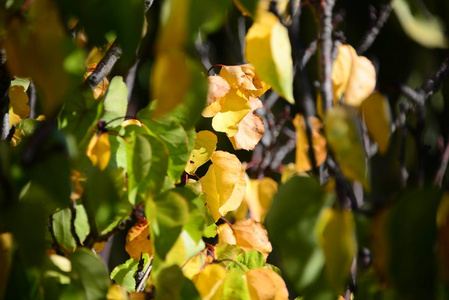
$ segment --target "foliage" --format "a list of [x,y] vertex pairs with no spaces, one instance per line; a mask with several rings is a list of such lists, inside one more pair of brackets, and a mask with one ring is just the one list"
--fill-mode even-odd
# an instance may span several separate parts
[[448,46],[443,20],[448,18],[449,4],[432,1],[424,3],[412,0],[376,1],[199,0],[129,1],[7,0],[0,4],[0,299],[325,299],[449,299],[449,180],[446,169],[449,159],[449,107],[444,100],[449,92],[444,80],[449,74],[449,56],[443,61],[441,56]]

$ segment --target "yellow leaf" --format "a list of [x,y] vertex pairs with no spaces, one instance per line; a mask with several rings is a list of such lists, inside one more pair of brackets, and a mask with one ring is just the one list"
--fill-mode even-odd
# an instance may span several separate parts
[[251,300],[287,300],[289,294],[285,283],[281,276],[272,270],[268,269],[260,268],[258,269],[253,269],[246,272],[245,273],[247,281],[247,284]]
[[423,46],[430,48],[448,48],[449,44],[448,40],[446,36],[444,23],[437,17],[427,12],[422,15],[414,16],[412,13],[408,3],[403,0],[396,0],[392,2],[392,6],[404,30],[408,36]]
[[71,261],[67,258],[63,256],[55,254],[51,254],[49,257],[53,264],[58,267],[61,271],[66,272],[71,272],[72,268]]
[[145,219],[143,220],[139,220],[138,223],[133,226],[128,232],[126,238],[125,250],[130,256],[132,258],[140,260],[142,254],[148,253],[150,257],[153,255],[152,245],[151,243],[149,229],[149,222]]
[[226,95],[223,103],[221,111],[214,116],[212,120],[212,126],[216,131],[221,132],[225,132],[229,138],[238,133],[238,125],[241,121],[248,113],[250,111],[251,107],[247,98],[240,93],[235,89],[231,89]]
[[[187,22],[187,18],[189,11],[190,0],[169,0],[164,2],[162,10],[164,13],[161,14],[161,23],[159,32],[159,36],[157,44],[157,53],[163,53],[170,49],[183,49],[187,36],[187,30],[188,26]],[[175,72],[176,68],[171,71]]]
[[317,226],[317,230],[319,235],[319,240],[324,252],[326,260],[325,267],[326,272],[329,282],[334,289],[341,294],[345,288],[350,275],[352,262],[355,256],[357,247],[356,242],[353,216],[351,211],[346,211],[328,208],[323,211]]
[[351,45],[340,45],[338,49],[338,54],[336,59],[334,62],[331,75],[333,87],[334,104],[337,104],[341,97],[344,95],[344,103],[353,106],[360,106],[361,102],[369,96],[374,90],[376,83],[376,74],[375,69],[371,62],[365,57],[358,55]]
[[158,100],[156,109],[154,113],[158,116],[168,113],[178,105],[182,103],[189,88],[192,80],[191,71],[189,65],[189,57],[181,50],[171,49],[157,55],[154,65],[150,81],[152,92],[152,97]]
[[64,68],[65,57],[63,44],[69,41],[66,30],[63,25],[54,1],[44,0],[32,2],[28,21],[25,21],[22,16],[17,15],[11,18],[7,23],[7,38],[5,39],[4,46],[8,57],[7,66],[12,74],[22,77],[30,77],[36,85],[37,89],[42,92],[43,98],[42,106],[46,115],[51,115],[56,112],[59,107],[65,99],[70,89],[70,79],[69,75]]
[[259,222],[263,222],[271,206],[274,194],[277,192],[278,185],[276,181],[268,177],[264,177],[264,178],[260,180],[254,179],[249,179],[245,195],[245,200],[251,212],[251,218]]
[[262,102],[257,98],[250,96],[249,103],[251,108],[249,112],[240,122],[238,125],[238,132],[233,136],[229,138],[235,150],[243,149],[246,150],[253,150],[260,140],[265,132],[265,128],[263,118],[253,112],[262,107]]
[[239,160],[235,155],[222,151],[217,151],[212,154],[211,158],[212,164],[209,168],[205,176],[200,179],[203,191],[206,195],[206,204],[208,207],[210,213],[215,221],[230,211],[236,210],[240,205],[244,197],[246,185],[245,174],[244,168]]
[[99,63],[104,56],[107,51],[113,43],[115,41],[111,41],[111,42],[102,47],[93,47],[88,56],[86,59],[85,64],[88,67],[93,64],[95,64]]
[[107,166],[109,162],[111,154],[110,144],[109,139],[109,134],[106,132],[99,134],[95,134],[91,139],[87,148],[86,154],[89,158],[94,166],[98,166],[99,170],[104,170]]
[[360,107],[367,129],[369,133],[377,144],[378,145],[379,153],[384,154],[388,150],[389,142],[391,131],[391,114],[389,104],[386,98],[382,94],[378,93],[374,93],[364,100]]
[[244,220],[239,220],[231,227],[226,223],[219,225],[217,231],[220,244],[225,243],[232,245],[236,245],[243,249],[246,252],[252,250],[257,250],[263,255],[266,261],[269,254],[272,250],[272,246],[268,238],[268,233],[262,224],[252,219],[246,219]]
[[239,90],[247,96],[247,97],[252,96],[257,98],[264,94],[270,87],[269,85],[262,81],[256,73],[254,67],[250,64],[243,64],[245,65],[229,66],[223,66],[219,74],[222,77],[228,82],[231,87]]
[[223,106],[224,100],[225,95],[230,91],[230,86],[224,78],[220,76],[208,76],[208,88],[207,103],[207,107],[203,110],[202,115],[205,117],[211,117],[215,116],[219,112],[220,112]]
[[9,90],[9,97],[10,101],[9,108],[9,117],[10,129],[14,125],[21,121],[29,116],[30,112],[30,107],[28,104],[29,100],[28,96],[25,91],[23,86],[11,86]]
[[192,280],[195,275],[202,271],[204,266],[207,264],[212,263],[213,258],[209,255],[205,255],[205,253],[201,252],[198,254],[191,258],[183,265],[182,269],[184,276]]
[[349,179],[361,182],[366,189],[369,189],[367,178],[365,155],[357,130],[355,126],[354,119],[349,113],[349,109],[340,106],[338,107],[334,107],[327,112],[325,119],[325,134],[327,141],[334,153],[336,158],[339,163],[342,173]]
[[185,171],[190,174],[194,174],[198,167],[199,167],[205,163],[209,160],[213,152],[215,151],[217,143],[217,138],[215,134],[206,130],[196,133],[196,139],[195,137],[194,147],[190,155],[190,157],[186,166]]
[[193,277],[193,282],[196,288],[200,294],[202,299],[204,300],[211,299],[215,300],[222,299],[223,287],[224,279],[226,278],[227,272],[225,268],[217,264],[209,264],[204,267],[204,269]]
[[[308,171],[312,168],[308,153],[309,149],[309,144],[307,138],[305,121],[303,116],[299,114],[295,116],[293,123],[295,127],[297,140],[296,155],[296,172],[303,172]],[[321,165],[325,160],[327,156],[326,144],[326,140],[321,133],[322,124],[318,118],[312,116],[309,118],[311,127],[312,140],[316,162],[316,166]]]
[[122,122],[121,126],[124,127],[131,125],[135,125],[140,127],[144,127],[144,124],[140,121],[136,119],[127,119]]
[[119,285],[115,284],[111,284],[108,290],[108,292],[106,298],[108,300],[128,300],[128,294],[125,288]]
[[280,95],[292,104],[294,103],[292,87],[293,77],[293,68],[291,54],[291,48],[287,29],[282,25],[274,14],[266,12],[258,15],[256,22],[252,25],[247,34],[245,39],[246,45],[245,52],[247,61],[255,67],[256,73]]

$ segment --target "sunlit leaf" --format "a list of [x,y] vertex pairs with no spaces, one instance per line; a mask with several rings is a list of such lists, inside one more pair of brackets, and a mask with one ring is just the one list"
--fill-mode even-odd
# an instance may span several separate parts
[[436,16],[431,14],[427,11],[419,15],[413,15],[409,5],[406,0],[396,0],[391,4],[406,34],[416,42],[428,48],[448,48],[449,44],[442,21]]
[[262,224],[252,219],[247,219],[245,220],[240,220],[233,224],[232,228],[226,223],[222,224],[218,226],[218,231],[219,243],[227,243],[231,245],[236,245],[246,251],[255,250],[259,251],[264,257],[266,259],[268,255],[272,250],[272,245],[268,239],[268,235],[266,230]]
[[226,269],[221,266],[217,264],[209,264],[204,267],[204,269],[193,277],[193,281],[198,291],[203,299],[222,299],[223,287],[223,283],[226,277],[227,273]]
[[[94,98],[97,100],[105,94],[107,89],[108,89],[109,83],[109,81],[106,76],[105,76],[95,88],[94,87],[93,94]],[[87,79],[89,76],[95,69],[97,65],[95,62],[94,64],[87,65],[88,69],[84,76],[84,79]]]
[[203,131],[197,132],[194,144],[194,148],[191,152],[189,160],[185,169],[186,172],[190,174],[194,174],[197,168],[207,162],[210,158],[213,152],[215,151],[217,143],[217,138],[215,134],[207,130]]
[[203,270],[207,263],[211,263],[213,259],[212,256],[208,256],[204,255],[204,252],[200,252],[195,256],[191,258],[183,265],[182,269],[184,276],[192,280],[194,276]]
[[289,294],[285,283],[281,276],[275,272],[269,269],[259,268],[260,269],[255,269],[245,272],[248,288],[250,295],[251,299],[266,300],[273,299],[278,300],[289,299],[288,296]]
[[244,196],[246,184],[244,168],[236,156],[227,152],[221,151],[217,151],[212,154],[211,158],[212,164],[205,176],[200,179],[204,191],[206,195],[206,204],[208,207],[210,213],[214,219],[216,221],[228,212],[238,208]]
[[126,252],[131,256],[129,257],[139,260],[141,255],[147,253],[151,257],[153,253],[152,246],[150,239],[149,224],[145,218],[144,220],[140,220],[129,230],[127,234],[125,248]]
[[265,263],[265,259],[264,257],[259,251],[255,250],[251,250],[247,252],[237,256],[234,262],[227,265],[227,269],[238,268],[243,268],[245,272],[246,271],[254,269],[256,269],[264,267]]
[[263,222],[271,206],[272,201],[275,194],[277,192],[278,186],[277,182],[272,179],[268,177],[264,177],[263,179],[259,180],[253,179],[249,179],[245,195],[245,200],[251,213],[251,218],[259,222]]
[[238,125],[246,115],[250,112],[251,108],[250,104],[247,98],[240,93],[235,89],[231,89],[226,95],[220,111],[213,117],[212,122],[212,126],[216,131],[220,132],[224,132],[230,137],[231,137],[238,133]]
[[262,107],[262,102],[258,98],[250,97],[249,102],[251,109],[238,125],[238,132],[233,136],[229,138],[235,150],[243,149],[246,150],[253,150],[260,140],[265,132],[265,128],[263,120],[260,116],[254,113],[254,111]]
[[335,107],[328,111],[325,118],[325,135],[330,146],[333,151],[343,173],[349,179],[361,182],[365,188],[369,188],[367,177],[365,154],[356,127],[355,122],[349,111],[343,107]]
[[[128,101],[127,101],[128,89],[121,76],[116,76],[111,80],[106,96],[104,100],[104,113],[102,119],[106,122],[111,122],[110,125],[112,127],[117,126],[122,123],[126,114]],[[112,122],[112,120],[117,118],[121,118]]]
[[106,132],[100,134],[96,134],[92,137],[86,150],[86,154],[91,161],[94,166],[98,166],[99,170],[104,170],[109,163],[110,158],[111,154],[109,138],[109,134]]
[[254,67],[250,64],[244,64],[246,65],[228,66],[223,66],[219,74],[220,76],[224,78],[231,87],[240,91],[248,97],[251,96],[257,98],[264,94],[270,87],[270,86],[261,80],[256,72]]
[[323,211],[318,224],[319,237],[326,259],[325,267],[328,280],[330,284],[336,292],[342,294],[346,286],[351,270],[351,266],[356,253],[355,226],[351,211],[345,211],[328,208]]
[[250,300],[250,297],[246,280],[246,278],[239,269],[232,269],[227,275],[224,281],[223,286],[223,299],[233,299]]
[[211,117],[215,116],[219,112],[220,112],[223,106],[225,100],[224,98],[230,90],[230,86],[228,82],[224,78],[220,76],[208,76],[208,86],[207,105],[205,109],[203,110],[202,115],[205,117]]
[[338,103],[341,97],[344,96],[344,103],[350,105],[359,107],[362,101],[366,98],[373,92],[376,84],[376,72],[373,65],[366,57],[358,56],[353,47],[349,45],[340,45],[338,49],[338,54],[334,62],[331,76],[332,80],[334,97],[334,104]]
[[9,124],[10,128],[15,125],[22,120],[28,117],[30,113],[30,107],[28,104],[29,99],[27,94],[22,86],[11,86],[8,93],[9,98],[10,102],[9,107]]
[[[307,138],[306,127],[305,121],[303,116],[299,114],[295,116],[293,123],[295,127],[297,141],[296,142],[297,145],[296,150],[296,170],[299,172],[303,172],[308,171],[312,168],[311,163],[309,157],[309,150],[310,146]],[[322,125],[321,121],[317,118],[312,116],[309,119],[311,130],[312,141],[314,154],[315,154],[316,166],[320,166],[325,160],[327,156],[326,141],[324,137],[321,133]]]
[[[72,214],[70,208],[66,208],[56,212],[53,216],[53,230],[56,238],[59,244],[65,248],[66,250],[71,251],[75,248],[76,244],[73,236],[71,227],[72,225]],[[90,230],[85,209],[82,205],[76,205],[76,216],[74,224],[76,233],[81,242],[83,242]]]
[[246,45],[245,52],[247,61],[253,65],[257,73],[263,81],[272,86],[272,88],[288,101],[293,104],[294,103],[292,87],[293,77],[293,67],[291,55],[291,47],[287,29],[281,24],[276,16],[270,13],[263,13],[257,17],[256,21],[249,30],[245,39]]
[[379,153],[385,154],[388,149],[389,145],[391,130],[391,115],[390,108],[389,104],[387,100],[382,94],[378,93],[374,93],[365,100],[364,100],[360,108],[368,131],[369,133],[377,144],[378,145]]
[[108,290],[108,292],[106,298],[108,300],[128,300],[128,295],[125,288],[117,284],[111,284]]
[[[129,292],[133,292],[136,288],[136,284],[135,275],[138,270],[138,266],[140,261],[140,255],[138,259],[132,258],[128,259],[125,263],[119,265],[114,268],[111,273],[110,278],[125,288]],[[150,259],[149,255],[145,253],[142,256],[144,268],[147,266]]]

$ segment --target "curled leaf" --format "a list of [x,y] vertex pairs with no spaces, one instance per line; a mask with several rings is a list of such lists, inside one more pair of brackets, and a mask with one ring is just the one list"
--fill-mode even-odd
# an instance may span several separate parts
[[215,134],[207,130],[196,133],[196,139],[195,137],[194,147],[190,155],[189,160],[185,169],[186,172],[190,174],[194,174],[197,168],[207,162],[210,158],[213,152],[215,151],[217,143],[217,138]]
[[247,96],[247,97],[252,96],[256,98],[264,94],[270,87],[269,85],[262,81],[256,73],[253,65],[249,64],[243,64],[245,65],[231,66],[223,66],[219,74],[222,77],[228,82],[231,87],[239,90]]
[[86,150],[86,154],[91,161],[94,166],[98,166],[99,170],[104,170],[109,163],[110,158],[111,154],[111,149],[109,139],[109,134],[106,132],[99,134],[95,134],[91,139]]
[[141,255],[147,253],[151,257],[153,253],[149,230],[149,222],[145,219],[140,221],[132,227],[128,232],[126,238],[125,250],[130,256],[132,258],[139,260],[141,257]]
[[258,15],[256,22],[252,25],[247,34],[245,39],[246,45],[245,52],[247,61],[253,65],[258,75],[280,95],[292,104],[294,103],[292,87],[293,77],[293,65],[291,55],[291,47],[287,29],[281,24],[276,16],[271,13],[265,12]]
[[[309,143],[307,138],[306,127],[305,121],[303,116],[298,114],[295,118],[293,122],[296,130],[297,143],[296,152],[296,171],[301,172],[309,171],[312,167],[309,157]],[[309,119],[311,130],[313,149],[315,155],[316,165],[317,166],[321,165],[325,161],[327,154],[326,144],[326,140],[321,133],[322,125],[321,121],[317,118],[312,116]]]
[[262,107],[262,102],[258,98],[250,97],[249,102],[251,109],[238,125],[238,132],[233,136],[229,138],[235,150],[243,149],[246,150],[253,150],[260,140],[265,132],[265,128],[263,120],[260,116],[254,113],[254,111]]
[[230,91],[230,86],[224,78],[220,76],[208,76],[208,88],[207,103],[207,107],[203,110],[202,115],[205,117],[212,117],[216,115],[222,108],[224,100],[225,95]]
[[234,225],[233,223],[232,228],[226,223],[218,226],[218,231],[219,243],[227,243],[231,245],[236,245],[246,251],[255,250],[259,251],[263,255],[266,261],[269,254],[272,250],[272,246],[268,238],[268,234],[266,230],[262,224],[252,219],[247,219],[243,220],[239,220]]
[[206,195],[206,204],[215,222],[229,211],[236,210],[240,205],[244,197],[246,185],[245,172],[241,163],[235,155],[222,151],[217,151],[212,154],[211,158],[212,164],[205,176],[200,179],[202,185],[203,191]]

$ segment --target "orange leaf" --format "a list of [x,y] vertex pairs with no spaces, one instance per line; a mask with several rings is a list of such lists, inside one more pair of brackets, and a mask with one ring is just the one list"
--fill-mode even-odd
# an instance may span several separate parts
[[109,139],[109,134],[106,132],[99,135],[97,134],[92,137],[86,150],[86,154],[89,158],[94,166],[98,166],[99,170],[104,170],[107,166],[109,162],[111,154],[110,144]]
[[244,220],[240,220],[233,224],[232,228],[226,223],[219,225],[217,230],[219,239],[219,243],[227,243],[232,245],[236,245],[246,251],[255,250],[259,251],[264,256],[265,260],[269,254],[272,250],[272,246],[268,238],[268,234],[266,230],[262,224],[252,219],[246,219]]
[[[297,141],[296,156],[296,170],[299,172],[303,172],[308,171],[312,168],[308,153],[309,149],[309,144],[307,138],[305,121],[303,116],[298,114],[295,118],[293,122],[296,130]],[[321,121],[317,118],[313,116],[309,118],[312,132],[312,140],[316,163],[316,167],[322,164],[326,158],[327,154],[326,145],[326,140],[320,132],[322,125]]]
[[259,97],[265,93],[270,87],[269,85],[264,82],[259,78],[255,72],[254,66],[250,64],[244,64],[246,65],[230,66],[223,66],[219,74],[221,76],[228,82],[231,87],[237,89],[247,96]]
[[261,180],[253,179],[249,180],[245,196],[245,200],[251,212],[251,218],[259,222],[263,222],[269,210],[274,195],[277,191],[278,186],[277,182],[267,176]]
[[259,99],[250,96],[249,101],[251,108],[249,112],[242,120],[238,125],[238,131],[236,135],[230,137],[230,140],[236,150],[242,149],[247,150],[253,150],[260,140],[265,132],[265,128],[263,120],[260,116],[254,113],[255,110],[262,107],[262,103]]
[[148,253],[150,257],[153,255],[152,245],[151,243],[149,229],[149,222],[145,219],[140,221],[132,227],[128,232],[126,238],[125,251],[129,254],[131,258],[137,259],[141,259],[141,254]]
[[203,110],[202,115],[205,117],[213,117],[223,108],[224,98],[230,90],[230,86],[224,78],[220,76],[208,76],[208,84],[207,107]]
[[288,299],[288,291],[285,283],[281,276],[272,270],[263,268],[253,269],[246,272],[245,273],[247,280],[247,284],[249,292],[251,299],[266,300],[279,300]]

